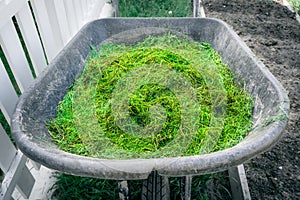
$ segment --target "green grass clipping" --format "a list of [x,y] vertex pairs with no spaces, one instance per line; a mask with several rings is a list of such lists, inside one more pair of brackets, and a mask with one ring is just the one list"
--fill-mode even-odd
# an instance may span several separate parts
[[62,150],[75,154],[92,157],[112,159],[159,158],[196,155],[218,151],[234,146],[242,140],[250,130],[252,125],[252,117],[253,101],[250,95],[245,92],[243,85],[238,84],[234,81],[234,77],[227,66],[223,63],[219,54],[213,50],[209,44],[196,42],[186,38],[169,34],[161,36],[150,36],[143,41],[133,45],[115,44],[109,43],[101,45],[99,51],[94,50],[91,52],[81,76],[74,83],[58,106],[57,111],[57,116],[49,122],[47,126],[54,143]]

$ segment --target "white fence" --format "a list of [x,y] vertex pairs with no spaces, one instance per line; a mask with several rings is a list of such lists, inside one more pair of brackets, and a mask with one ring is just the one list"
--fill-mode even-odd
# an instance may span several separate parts
[[[107,0],[6,0],[0,0],[0,46],[4,54],[0,60],[0,109],[9,125],[16,103],[18,99],[18,95],[27,89],[34,79],[34,77],[39,75],[47,65],[62,49],[84,24],[89,21],[99,18],[107,13],[106,7],[105,7]],[[30,171],[26,165],[27,158],[13,145],[2,125],[0,123],[0,168],[4,177],[0,189],[0,199],[12,199],[12,194],[16,187],[24,198],[29,198],[33,186],[35,181]]]

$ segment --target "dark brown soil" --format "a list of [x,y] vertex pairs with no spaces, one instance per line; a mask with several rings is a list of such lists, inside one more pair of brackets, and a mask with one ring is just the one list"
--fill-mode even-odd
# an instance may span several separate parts
[[207,17],[219,18],[228,23],[246,43],[256,55],[282,84],[287,91],[289,95],[291,107],[289,123],[280,142],[270,150],[245,163],[245,167],[252,199],[276,199],[280,200],[287,199],[300,199],[300,23],[296,21],[295,14],[288,10],[288,8],[269,0],[204,0],[204,6]]

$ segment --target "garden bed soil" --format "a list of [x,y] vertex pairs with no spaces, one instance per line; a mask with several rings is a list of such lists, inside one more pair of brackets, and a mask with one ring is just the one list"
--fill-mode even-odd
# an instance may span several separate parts
[[282,84],[288,93],[290,100],[290,120],[283,134],[283,138],[273,148],[268,151],[245,163],[245,168],[252,199],[279,199],[300,199],[300,25],[295,16],[288,8],[272,1],[268,0],[205,0],[204,6],[207,17],[218,18],[228,23],[246,43],[255,54]]

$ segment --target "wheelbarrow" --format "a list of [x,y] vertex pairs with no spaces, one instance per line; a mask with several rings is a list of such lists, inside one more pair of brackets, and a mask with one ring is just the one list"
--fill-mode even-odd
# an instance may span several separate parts
[[[114,18],[110,19],[102,19],[91,22],[84,26],[79,32],[39,77],[31,87],[21,96],[12,120],[12,133],[17,145],[23,153],[31,159],[47,167],[72,175],[97,178],[119,180],[121,190],[123,191],[122,198],[127,199],[126,186],[126,180],[145,180],[143,186],[149,189],[151,185],[158,185],[158,189],[152,188],[148,196],[142,198],[147,199],[167,199],[168,187],[162,191],[163,185],[167,186],[168,182],[167,177],[183,177],[182,195],[185,199],[190,199],[190,184],[192,176],[206,174],[235,169],[246,161],[271,148],[281,137],[288,120],[289,100],[286,93],[281,85],[276,79],[257,58],[233,30],[221,20],[208,18]],[[103,41],[115,36],[124,42],[132,43],[143,40],[146,36],[163,34],[167,31],[171,31],[184,34],[194,40],[208,43],[221,55],[223,62],[227,64],[236,78],[236,83],[245,83],[245,90],[254,98],[253,121],[253,127],[250,133],[238,144],[230,148],[216,152],[192,156],[145,159],[104,159],[87,157],[76,155],[62,151],[53,143],[47,129],[46,125],[56,114],[56,108],[76,78],[81,74],[91,46],[99,48]]]

